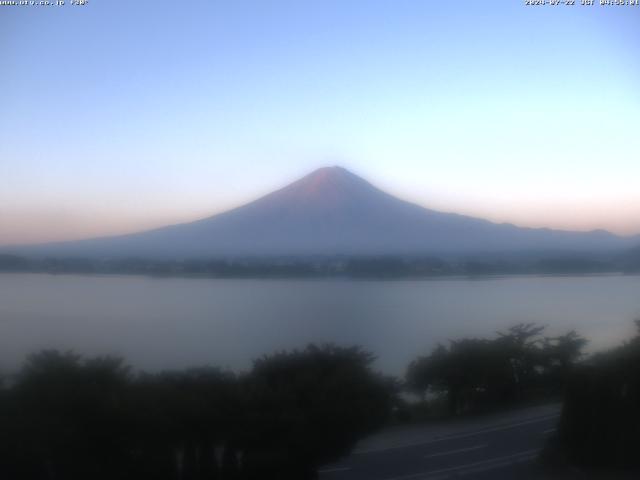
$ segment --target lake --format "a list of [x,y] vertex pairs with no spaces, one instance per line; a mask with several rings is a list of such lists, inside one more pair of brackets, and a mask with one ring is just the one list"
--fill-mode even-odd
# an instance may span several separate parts
[[385,373],[401,374],[416,355],[428,353],[435,344],[462,336],[489,336],[518,322],[535,322],[549,326],[548,334],[558,334],[573,329],[590,339],[590,351],[615,345],[634,333],[633,319],[640,316],[640,276],[544,277],[529,276],[474,279],[450,278],[445,279],[374,281],[330,279],[294,280],[274,280],[166,278],[32,274],[0,274],[0,371],[10,371],[19,366],[26,354],[45,348],[71,349],[85,355],[114,354],[124,356],[130,364],[140,369],[153,370],[208,364],[240,370],[250,367],[252,359],[275,350],[303,347],[310,342],[334,342],[341,345],[360,344],[378,356],[376,366]]

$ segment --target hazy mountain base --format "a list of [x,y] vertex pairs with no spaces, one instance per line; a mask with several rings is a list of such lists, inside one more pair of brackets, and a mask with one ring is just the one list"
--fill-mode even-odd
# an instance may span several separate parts
[[0,255],[0,271],[11,272],[126,274],[161,276],[195,276],[219,278],[264,278],[275,277],[294,278],[317,277],[380,278],[415,278],[454,275],[462,275],[583,274],[640,273],[640,256],[636,251],[623,254],[597,255],[560,254],[549,256],[536,254],[453,257],[363,256],[249,257],[183,260],[160,260],[140,258],[112,259],[68,258],[47,257],[43,258],[31,258],[14,255]]

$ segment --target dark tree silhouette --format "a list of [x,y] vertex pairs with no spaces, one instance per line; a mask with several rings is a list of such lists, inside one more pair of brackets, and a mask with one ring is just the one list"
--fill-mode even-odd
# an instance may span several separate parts
[[393,401],[388,381],[371,371],[372,355],[357,348],[342,348],[328,345],[321,347],[311,345],[304,350],[266,356],[256,361],[253,370],[247,379],[249,411],[247,432],[252,432],[243,439],[247,454],[244,462],[250,473],[249,478],[275,478],[300,479],[315,478],[316,467],[348,453],[358,439],[382,425],[389,414]]
[[5,407],[9,420],[5,425],[6,431],[14,446],[11,464],[5,468],[16,478],[62,478],[66,479],[87,478],[107,478],[119,472],[112,470],[123,463],[124,451],[122,447],[127,433],[122,421],[121,408],[128,383],[128,370],[119,359],[99,358],[84,363],[76,354],[45,351],[38,354],[30,356],[17,378]]
[[12,385],[0,389],[0,478],[31,480],[121,479],[126,480],[190,480],[313,479],[319,465],[348,453],[358,439],[382,424],[390,412],[393,396],[389,382],[371,370],[372,355],[357,348],[321,347],[309,346],[306,350],[280,353],[258,359],[249,373],[241,376],[208,367],[180,371],[133,375],[121,359],[106,357],[84,359],[71,352],[44,351],[29,357]]
[[605,353],[596,355],[571,374],[558,431],[556,453],[571,464],[586,467],[625,469],[633,469],[640,472],[640,408],[640,319],[636,323],[639,334],[622,346]]
[[427,394],[445,395],[450,416],[464,413],[489,409],[540,396],[555,394],[560,395],[570,368],[579,357],[586,341],[574,332],[555,338],[543,338],[544,327],[533,324],[519,324],[504,332],[499,332],[497,337],[491,340],[470,338],[451,341],[448,346],[438,345],[430,355],[418,358],[409,365],[406,376],[407,388],[425,398]]

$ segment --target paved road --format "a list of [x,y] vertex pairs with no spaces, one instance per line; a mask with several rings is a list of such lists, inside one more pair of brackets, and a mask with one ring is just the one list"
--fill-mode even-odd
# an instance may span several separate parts
[[441,424],[430,426],[399,428],[386,431],[361,443],[351,456],[336,464],[323,467],[320,471],[320,479],[325,480],[437,480],[462,477],[472,480],[526,479],[538,478],[533,464],[546,439],[555,429],[559,413],[559,405],[531,408],[470,421]]

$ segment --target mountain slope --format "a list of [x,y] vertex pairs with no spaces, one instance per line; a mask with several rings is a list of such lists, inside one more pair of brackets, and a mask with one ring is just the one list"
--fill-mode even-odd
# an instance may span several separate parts
[[631,240],[602,231],[586,232],[571,232],[543,229],[520,228],[509,224],[497,224],[476,218],[430,210],[394,197],[380,190],[361,178],[340,167],[324,167],[281,189],[245,205],[221,214],[190,223],[175,225],[135,234],[20,248],[21,253],[48,255],[96,256],[107,257],[138,256],[160,258],[192,258],[234,255],[395,254],[444,254],[545,251],[599,252],[624,248],[632,244]]

